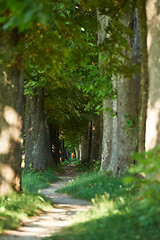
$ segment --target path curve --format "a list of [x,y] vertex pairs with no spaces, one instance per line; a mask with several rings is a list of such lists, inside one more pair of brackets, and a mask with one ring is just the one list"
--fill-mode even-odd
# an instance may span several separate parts
[[59,232],[62,227],[69,226],[73,222],[76,213],[81,211],[85,211],[91,208],[90,202],[86,201],[72,198],[66,194],[57,193],[56,190],[64,186],[72,179],[79,174],[75,172],[76,166],[72,164],[64,167],[65,173],[64,175],[60,176],[60,180],[58,182],[51,184],[49,188],[40,190],[42,191],[40,192],[50,198],[53,203],[53,210],[49,212],[40,214],[39,216],[33,217],[27,221],[17,230],[9,230],[5,232],[5,235],[0,236],[0,240],[39,240],[45,238],[43,237],[48,237],[57,232]]

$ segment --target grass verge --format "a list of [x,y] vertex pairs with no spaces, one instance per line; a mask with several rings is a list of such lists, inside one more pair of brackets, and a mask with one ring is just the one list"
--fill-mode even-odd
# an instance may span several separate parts
[[14,193],[8,196],[0,197],[0,234],[2,234],[4,230],[11,229],[15,229],[25,220],[29,217],[35,215],[39,214],[41,212],[49,211],[53,208],[49,200],[39,194],[38,193],[39,190],[43,188],[47,188],[50,184],[51,183],[57,180],[58,180],[58,178],[53,170],[54,169],[47,169],[45,172],[41,172],[29,171],[22,175],[22,184],[23,194]]
[[48,168],[46,171],[42,172],[37,172],[33,170],[34,171],[28,171],[22,175],[22,187],[23,191],[31,193],[36,193],[41,189],[49,187],[51,183],[57,181],[59,179],[56,175],[53,169],[52,168]]
[[121,179],[116,178],[112,177],[108,177],[107,173],[101,173],[97,171],[92,171],[94,172],[87,172],[79,176],[75,179],[69,182],[69,184],[65,187],[58,190],[57,192],[62,192],[66,193],[70,195],[74,198],[84,199],[89,201],[97,195],[103,195],[105,192],[109,194],[111,198],[115,198],[118,196],[124,195],[128,190],[128,188],[123,184]]
[[48,239],[61,240],[101,240],[103,239],[108,240],[112,239],[113,240],[159,240],[160,232],[159,227],[160,221],[159,212],[151,217],[150,212],[153,209],[148,209],[147,205],[143,204],[143,198],[142,200],[138,198],[138,193],[134,191],[132,186],[127,186],[123,185],[122,180],[109,177],[107,175],[96,172],[89,173],[86,173],[80,176],[74,181],[70,182],[68,186],[60,190],[60,191],[68,193],[74,197],[78,197],[82,199],[91,200],[92,198],[93,208],[89,211],[78,214],[77,218],[72,226],[63,229],[60,233],[56,234]]

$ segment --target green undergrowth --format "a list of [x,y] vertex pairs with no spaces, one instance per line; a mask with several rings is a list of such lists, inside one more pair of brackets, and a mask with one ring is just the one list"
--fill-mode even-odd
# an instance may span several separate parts
[[[95,172],[82,175],[75,180],[69,183],[67,187],[61,190],[70,194],[75,197],[80,197],[84,199],[91,200],[92,196],[96,196],[92,200],[93,206],[91,210],[78,214],[77,218],[72,226],[65,228],[60,232],[48,239],[61,240],[109,240],[160,240],[160,182],[160,144],[155,148],[147,153],[135,154],[134,158],[138,164],[130,168],[127,176],[122,179],[115,179],[104,174],[95,173]],[[126,186],[120,183],[125,182]],[[105,191],[102,194],[101,191]]]
[[130,189],[123,184],[121,179],[116,178],[112,177],[108,177],[108,174],[104,172],[105,173],[97,172],[99,171],[95,171],[91,172],[87,172],[79,176],[75,179],[69,182],[67,186],[58,190],[57,192],[62,192],[66,193],[70,195],[74,198],[84,199],[89,201],[97,195],[103,195],[105,192],[110,195],[110,198],[116,198],[117,196],[126,195],[126,194]]
[[74,158],[70,158],[66,160],[65,161],[60,163],[60,165],[63,165],[61,166],[66,165],[64,166],[68,165],[72,164],[72,163],[76,165],[80,164],[81,163],[80,159]]
[[74,225],[63,229],[60,233],[56,234],[48,239],[61,240],[103,240],[101,239],[110,240],[159,240],[160,232],[159,228],[160,220],[160,214],[153,209],[156,206],[153,204],[151,210],[143,203],[143,199],[139,199],[138,194],[137,187],[135,187],[135,183],[125,185],[122,183],[124,179],[116,179],[112,177],[109,177],[103,173],[101,174],[97,172],[92,172],[90,173],[86,173],[80,176],[75,180],[69,183],[67,187],[60,190],[61,191],[69,193],[73,196],[92,201],[93,207],[89,211],[83,212],[78,214],[76,220],[74,220]]
[[34,169],[31,171],[27,171],[26,173],[22,174],[22,185],[23,191],[31,193],[36,193],[41,189],[49,187],[51,183],[52,183],[58,180],[59,179],[56,175],[54,170],[52,168],[48,168],[46,171],[42,172],[38,172],[34,171]]
[[0,233],[7,229],[15,229],[26,219],[31,216],[39,214],[41,212],[45,211],[49,211],[53,208],[49,199],[48,199],[44,196],[42,196],[39,192],[40,189],[49,187],[50,183],[52,183],[58,180],[59,179],[56,175],[53,169],[48,169],[44,172],[37,172],[33,169],[30,171],[25,172],[27,173],[22,174],[22,192],[24,193],[18,194],[19,193],[14,193],[8,196],[0,197]]
[[[130,240],[159,240],[159,227],[157,224],[156,226],[152,224],[149,228],[145,228],[140,226],[136,219],[136,218],[129,214],[113,213],[115,214],[110,214],[109,216],[105,216],[105,214],[100,218],[96,219],[92,218],[92,219],[86,217],[85,221],[80,223],[74,224],[73,226],[63,229],[63,231],[62,232],[51,237],[48,239],[59,240],[85,240],[83,239],[90,240]],[[99,210],[98,208],[97,211]],[[105,213],[105,208],[104,211]]]
[[73,164],[75,165],[77,169],[76,172],[86,172],[92,167],[90,166],[82,165],[81,160],[77,158],[71,158],[67,160],[66,160],[63,162],[62,162],[58,165],[61,170],[61,167],[71,165],[69,164]]

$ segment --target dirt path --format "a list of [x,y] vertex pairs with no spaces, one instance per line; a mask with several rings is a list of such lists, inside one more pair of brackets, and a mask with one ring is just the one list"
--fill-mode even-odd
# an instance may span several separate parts
[[5,235],[0,236],[0,240],[38,240],[50,236],[54,233],[59,232],[62,227],[70,225],[74,219],[76,212],[88,210],[91,207],[89,202],[77,199],[74,199],[69,196],[65,194],[56,193],[56,190],[66,185],[66,183],[78,175],[78,173],[75,173],[76,168],[73,164],[68,166],[64,167],[65,172],[64,175],[60,176],[61,180],[57,182],[52,184],[49,188],[41,190],[41,192],[52,200],[54,204],[54,209],[50,212],[44,213],[39,216],[33,217],[30,219],[22,226],[17,230],[11,230],[6,232]]

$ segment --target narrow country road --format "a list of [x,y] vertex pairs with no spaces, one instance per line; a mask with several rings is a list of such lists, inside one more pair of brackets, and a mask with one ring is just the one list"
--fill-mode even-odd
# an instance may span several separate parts
[[64,167],[64,175],[60,176],[60,181],[53,183],[50,187],[46,189],[42,189],[41,192],[52,200],[54,204],[54,208],[51,212],[43,213],[39,216],[33,217],[30,219],[17,230],[10,230],[5,232],[5,235],[0,236],[0,240],[38,240],[50,236],[55,233],[59,231],[62,227],[70,225],[74,219],[76,213],[80,211],[85,211],[91,207],[89,202],[77,199],[74,199],[69,196],[65,194],[56,193],[56,190],[66,185],[66,183],[78,175],[75,171],[77,167],[72,164]]

